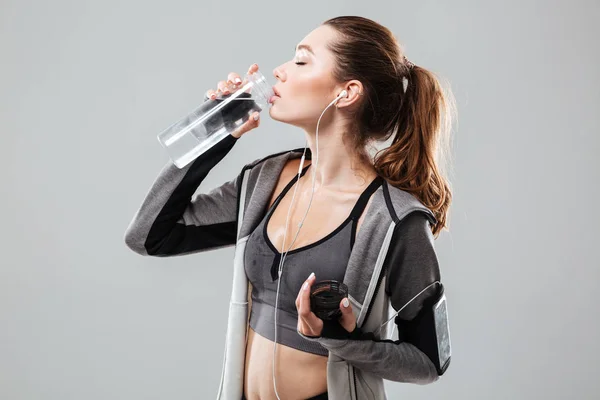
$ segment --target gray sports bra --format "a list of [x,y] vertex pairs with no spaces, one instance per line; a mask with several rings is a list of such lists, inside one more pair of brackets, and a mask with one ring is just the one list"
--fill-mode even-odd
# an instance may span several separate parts
[[[323,238],[311,244],[289,251],[285,258],[279,292],[277,322],[277,335],[278,343],[307,352],[327,356],[329,351],[318,343],[304,339],[297,332],[298,316],[295,301],[302,285],[312,271],[316,273],[317,281],[334,279],[342,282],[354,242],[357,222],[365,208],[370,197],[384,180],[378,175],[361,194],[350,214],[335,230]],[[296,175],[282,191],[259,224],[248,238],[244,256],[245,271],[252,286],[252,304],[249,324],[252,329],[260,335],[274,342],[274,317],[279,263],[282,255],[269,239],[267,232],[267,226],[271,216],[281,200],[294,184],[297,179]],[[310,164],[302,170],[301,177],[305,174]]]

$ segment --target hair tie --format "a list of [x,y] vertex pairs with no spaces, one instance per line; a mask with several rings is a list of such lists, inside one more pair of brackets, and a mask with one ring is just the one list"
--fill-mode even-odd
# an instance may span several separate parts
[[409,71],[413,69],[415,65],[416,64],[412,63],[404,54],[403,58],[403,62],[407,67]]

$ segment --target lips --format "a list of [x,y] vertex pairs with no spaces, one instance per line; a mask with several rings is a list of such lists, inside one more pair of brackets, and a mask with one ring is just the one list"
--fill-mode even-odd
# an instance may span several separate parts
[[272,87],[272,88],[274,95],[270,97],[269,102],[269,103],[273,103],[277,98],[280,98],[280,95],[278,91],[275,87]]

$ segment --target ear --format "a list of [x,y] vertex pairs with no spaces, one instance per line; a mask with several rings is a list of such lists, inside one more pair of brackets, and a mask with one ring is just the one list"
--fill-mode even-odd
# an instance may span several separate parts
[[344,89],[348,92],[348,96],[340,98],[336,104],[336,108],[340,109],[341,108],[348,107],[354,104],[358,104],[361,100],[364,94],[363,90],[363,86],[361,82],[357,80],[351,80],[344,85],[338,92]]

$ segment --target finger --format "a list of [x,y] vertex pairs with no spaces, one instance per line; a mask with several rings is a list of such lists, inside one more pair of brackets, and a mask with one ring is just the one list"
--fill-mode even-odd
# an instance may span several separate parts
[[[259,68],[257,64],[255,63],[250,66],[247,72],[247,75],[253,74],[253,73],[257,72]],[[248,82],[249,80],[246,75],[240,85],[243,86],[245,86]]]
[[356,325],[356,318],[353,312],[352,307],[350,303],[348,298],[344,298],[339,305],[342,315],[339,320],[340,325],[347,331],[351,332],[355,329]]
[[313,272],[307,279],[303,284],[299,294],[299,315],[306,318],[312,313],[310,306],[310,292],[312,284],[316,278]]
[[304,317],[298,317],[299,322],[298,327],[299,325],[299,331],[304,334],[310,336],[317,336],[315,337],[321,336],[323,329],[324,321],[319,318],[312,312],[308,316]]
[[351,312],[352,312],[352,308],[348,298],[346,297],[340,301],[339,307],[343,314],[347,314]]
[[251,65],[248,71],[248,74],[252,74],[258,71],[259,68],[257,64],[256,63]]
[[232,72],[228,74],[228,83],[230,83],[230,85],[235,87],[242,83],[242,79],[240,78],[239,74],[235,73],[236,72]]
[[[302,286],[299,292],[298,293],[296,300],[296,305],[299,312],[300,305],[300,302],[304,291]],[[311,273],[304,283],[306,283],[310,281],[312,276],[314,276],[314,273]],[[310,301],[310,287],[308,287],[309,299]],[[309,283],[310,286],[312,286],[312,283]]]
[[297,305],[299,317],[299,331],[306,335],[315,336],[320,336],[323,329],[323,320],[317,317],[310,307],[310,293],[312,285],[316,280],[315,274],[311,272],[311,274],[304,283],[297,298]]
[[258,127],[260,124],[260,115],[257,111],[251,115],[249,119],[232,133],[233,136],[238,138],[245,133],[253,129]]
[[212,89],[208,89],[206,93],[206,96],[211,99],[215,99],[216,97],[216,91]]
[[229,92],[229,90],[227,86],[227,82],[225,81],[219,81],[217,85],[218,91],[218,93],[228,94]]

